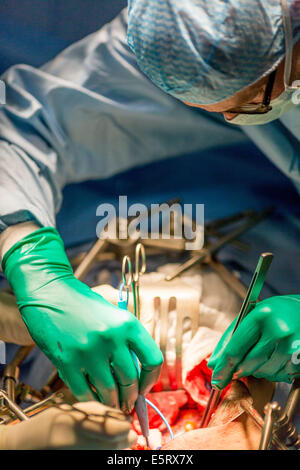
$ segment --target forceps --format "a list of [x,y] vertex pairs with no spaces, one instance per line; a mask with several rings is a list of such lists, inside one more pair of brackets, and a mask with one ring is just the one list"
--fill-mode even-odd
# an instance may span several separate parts
[[[243,303],[239,314],[233,331],[230,337],[232,337],[235,332],[243,319],[251,312],[256,305],[268,271],[270,266],[273,259],[273,253],[263,253],[260,257],[245,298]],[[210,395],[202,420],[200,428],[208,427],[207,426],[214,411],[217,407],[220,399],[222,390],[216,389],[218,388],[213,388]]]
[[140,295],[139,291],[140,283],[140,277],[145,273],[146,269],[146,257],[145,250],[144,246],[140,243],[138,243],[135,250],[135,269],[133,273],[131,260],[129,256],[124,256],[122,264],[122,278],[124,287],[128,289],[131,285],[132,288],[134,307],[134,314],[140,321]]
[[[122,264],[122,283],[120,291],[119,308],[127,309],[127,307],[129,296],[129,288],[132,287],[133,298],[134,302],[134,314],[139,321],[140,319],[140,304],[139,283],[140,277],[146,272],[146,261],[145,248],[140,242],[136,247],[135,254],[135,270],[133,274],[131,260],[129,256],[124,256]],[[149,437],[149,423],[148,414],[145,396],[139,394],[135,406],[136,411],[139,421],[141,427],[142,433],[145,438],[148,449],[150,448]],[[137,357],[135,353],[131,351],[132,356],[139,375],[140,375],[140,365]],[[127,299],[123,301],[122,292],[124,287],[127,291]]]

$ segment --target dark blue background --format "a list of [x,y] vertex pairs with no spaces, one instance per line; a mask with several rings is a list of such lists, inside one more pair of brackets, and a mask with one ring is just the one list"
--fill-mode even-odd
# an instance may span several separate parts
[[10,66],[16,63],[25,63],[38,66],[49,60],[60,51],[73,42],[98,29],[104,24],[112,19],[127,4],[127,0],[0,0],[0,73]]

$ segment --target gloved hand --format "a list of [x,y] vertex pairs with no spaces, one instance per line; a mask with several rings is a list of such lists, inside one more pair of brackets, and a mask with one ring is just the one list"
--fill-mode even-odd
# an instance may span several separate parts
[[213,369],[212,385],[224,389],[232,379],[251,375],[258,378],[265,378],[271,381],[286,382],[292,382],[295,378],[300,376],[300,295],[288,295],[274,297],[261,301],[257,305],[241,323],[230,340],[236,319],[230,326],[223,335],[209,361],[208,366]]
[[[56,230],[51,228],[42,228],[32,233],[13,245],[5,254],[2,263],[3,270],[15,294],[20,312],[33,339],[57,368],[60,376],[70,388],[79,401],[99,400],[104,404],[114,407],[120,406],[125,413],[131,412],[139,392],[143,394],[149,391],[158,379],[163,358],[162,354],[152,338],[137,319],[129,311],[118,309],[74,277],[70,264],[64,251],[63,243]],[[130,350],[136,353],[141,363],[141,370],[140,384]]]
[[12,426],[0,426],[0,450],[45,450],[49,449],[62,450],[118,450],[130,447],[136,441],[137,435],[130,428],[130,421],[121,411],[112,409],[95,402],[81,403],[74,404],[72,407],[66,404],[58,407],[54,407],[42,412],[28,420]]

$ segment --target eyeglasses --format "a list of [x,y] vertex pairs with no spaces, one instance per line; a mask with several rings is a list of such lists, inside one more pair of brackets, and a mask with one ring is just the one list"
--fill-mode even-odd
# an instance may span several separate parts
[[272,110],[272,106],[270,106],[271,98],[275,80],[276,70],[270,74],[267,84],[262,103],[258,104],[249,104],[245,105],[226,111],[226,113],[235,114],[245,114],[254,115],[265,114]]

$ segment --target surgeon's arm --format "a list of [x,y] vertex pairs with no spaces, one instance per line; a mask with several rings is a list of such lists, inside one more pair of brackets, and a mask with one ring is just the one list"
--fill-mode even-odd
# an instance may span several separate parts
[[[162,361],[162,354],[148,333],[130,313],[116,308],[75,278],[65,253],[61,238],[55,229],[55,216],[61,205],[63,185],[92,177],[106,177],[108,162],[114,161],[117,169],[122,170],[123,154],[125,147],[130,154],[136,155],[127,144],[128,135],[122,131],[113,113],[117,116],[122,114],[114,102],[91,89],[85,82],[85,72],[90,73],[88,66],[83,66],[78,54],[92,53],[94,60],[102,40],[104,49],[106,33],[97,33],[82,45],[74,46],[73,54],[68,54],[39,70],[29,66],[17,66],[10,69],[3,77],[7,85],[7,104],[0,109],[0,247],[3,270],[16,296],[18,307],[32,337],[57,368],[59,373],[79,400],[97,399],[108,405],[121,407],[126,412],[131,411],[139,390],[142,394],[149,390],[158,378]],[[97,132],[93,131],[95,152],[91,148],[91,126],[85,126],[87,117],[93,110],[97,118]],[[135,350],[143,367],[140,381],[129,350]],[[109,143],[107,135],[107,117],[110,113],[109,128]],[[94,76],[92,82],[103,84],[102,80]],[[59,76],[72,69],[70,76]],[[96,121],[92,118],[89,124],[94,125]],[[60,72],[55,68],[59,62]]]
[[16,243],[26,236],[40,228],[36,223],[32,222],[25,222],[16,224],[9,227],[0,234],[0,262],[1,262],[6,252]]
[[[15,140],[27,148],[27,152],[16,145],[0,140],[0,232],[0,252],[3,270],[16,296],[17,304],[29,332],[34,340],[57,368],[60,375],[80,401],[96,399],[110,406],[119,406],[127,413],[131,410],[136,400],[138,392],[147,392],[158,378],[162,361],[162,354],[151,337],[137,320],[128,312],[120,311],[76,279],[66,256],[61,238],[54,228],[56,210],[59,203],[59,167],[53,148],[46,145],[37,131],[31,137],[36,146],[26,143],[20,125],[20,133],[14,129]],[[140,360],[143,371],[139,382],[130,351],[134,349]],[[14,112],[18,113],[18,106],[14,105]],[[39,151],[42,147],[45,153]]]
[[[186,146],[186,139],[181,139],[181,147],[174,141],[172,150],[166,145],[178,119],[171,110],[175,107],[191,115],[186,125],[189,129],[195,116],[174,100],[166,98],[161,105],[161,92],[138,71],[132,54],[126,44],[126,12],[122,13],[113,23],[73,45],[40,69],[25,65],[18,65],[8,70],[3,77],[7,87],[7,104],[0,109],[0,220],[2,268],[14,291],[21,314],[32,337],[56,366],[61,376],[80,400],[98,399],[111,406],[119,405],[126,411],[131,410],[139,389],[142,394],[151,388],[159,374],[162,356],[157,346],[138,321],[128,312],[120,311],[75,278],[65,253],[61,238],[55,229],[55,216],[61,205],[63,188],[66,184],[91,178],[104,178],[141,162],[142,157],[146,163],[156,156],[163,157]],[[139,382],[129,350],[134,350],[140,359],[143,371]],[[147,131],[153,124],[162,134],[162,139]],[[151,103],[150,113],[146,105]]]

